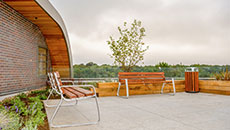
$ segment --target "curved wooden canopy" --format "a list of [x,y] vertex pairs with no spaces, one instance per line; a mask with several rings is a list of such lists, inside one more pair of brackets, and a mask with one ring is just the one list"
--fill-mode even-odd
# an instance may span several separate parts
[[5,4],[6,3],[17,11],[30,21],[38,26],[43,34],[46,40],[46,41],[50,54],[53,71],[59,71],[61,76],[64,77],[72,77],[72,57],[67,32],[63,21],[60,15],[59,14],[48,0],[4,0]]

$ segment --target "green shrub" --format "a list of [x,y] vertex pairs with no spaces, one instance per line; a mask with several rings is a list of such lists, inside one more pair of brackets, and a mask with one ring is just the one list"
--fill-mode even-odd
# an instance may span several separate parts
[[37,125],[33,125],[33,124],[32,120],[30,120],[26,122],[25,127],[22,128],[22,130],[37,130]]
[[26,98],[28,96],[24,93],[20,93],[22,94],[17,95],[17,97],[22,98]]
[[29,114],[30,116],[27,122],[29,121],[29,122],[33,121],[32,122],[33,127],[36,127],[34,126],[42,124],[44,123],[44,119],[46,115],[43,111],[42,113],[43,105],[43,104],[41,100],[40,101],[40,96],[36,96],[38,97],[30,97],[29,100],[31,103],[29,105]]
[[[8,130],[8,129],[12,130],[16,130],[20,129],[25,130],[36,130],[37,128],[37,126],[41,125],[44,123],[44,119],[46,116],[46,114],[41,110],[44,110],[43,104],[41,100],[41,99],[45,99],[47,98],[45,94],[42,94],[35,97],[28,97],[24,94],[20,94],[20,95],[14,97],[10,99],[4,100],[5,101],[1,103],[0,108],[0,128],[3,128],[3,130]],[[9,120],[12,118],[13,119],[15,118],[14,122],[17,122],[15,123],[11,123],[10,126],[7,126],[10,124],[6,124],[6,122],[13,122]],[[18,122],[22,122],[23,123],[18,123]],[[23,124],[23,125],[20,124],[24,123]],[[20,127],[24,126],[23,127],[23,128]]]
[[48,97],[44,94],[40,94],[42,95],[39,95],[39,98],[42,100],[46,100],[47,98]]
[[39,90],[31,91],[31,94],[38,94],[36,95],[42,94],[46,94],[48,92],[46,88],[45,90]]
[[17,114],[13,112],[11,112],[8,110],[0,108],[0,129],[7,130],[17,130],[21,127],[22,123],[20,122],[20,118],[19,114]]
[[13,98],[10,102],[12,105],[13,105],[11,110],[14,111],[16,111],[18,109],[20,115],[21,113],[25,116],[29,115],[28,114],[28,110],[25,103],[18,97]]

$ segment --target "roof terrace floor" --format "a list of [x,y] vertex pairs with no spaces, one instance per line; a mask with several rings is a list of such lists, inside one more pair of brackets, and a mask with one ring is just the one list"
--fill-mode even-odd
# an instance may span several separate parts
[[[228,96],[200,93],[190,94],[192,93],[178,93],[174,96],[167,94],[159,95],[161,94],[132,96],[128,99],[124,99],[119,97],[103,97],[99,98],[99,102],[101,113],[101,120],[99,124],[93,125],[76,127],[60,128],[51,128],[51,130],[119,130],[230,130],[230,97]],[[83,122],[91,120],[96,120],[96,110],[95,103],[93,99],[79,101],[78,105],[71,107],[62,107],[54,120],[55,124],[61,124],[70,123]],[[49,119],[56,108],[45,108]],[[53,104],[57,103],[57,100],[50,100],[49,103]]]

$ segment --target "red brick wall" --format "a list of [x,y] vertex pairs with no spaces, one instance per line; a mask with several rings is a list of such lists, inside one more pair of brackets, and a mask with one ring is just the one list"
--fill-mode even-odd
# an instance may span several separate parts
[[37,26],[25,18],[19,13],[14,10],[9,6],[0,0],[0,95],[3,95],[20,91],[29,90],[34,88],[38,88],[46,85],[46,81],[47,77],[45,76],[38,76],[38,47],[48,48],[47,47],[45,40],[41,32]]

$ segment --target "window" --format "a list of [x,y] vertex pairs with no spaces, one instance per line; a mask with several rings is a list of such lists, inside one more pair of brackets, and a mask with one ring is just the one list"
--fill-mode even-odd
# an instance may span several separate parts
[[44,48],[39,47],[38,62],[38,74],[39,76],[43,76],[46,75],[47,69],[47,50]]

